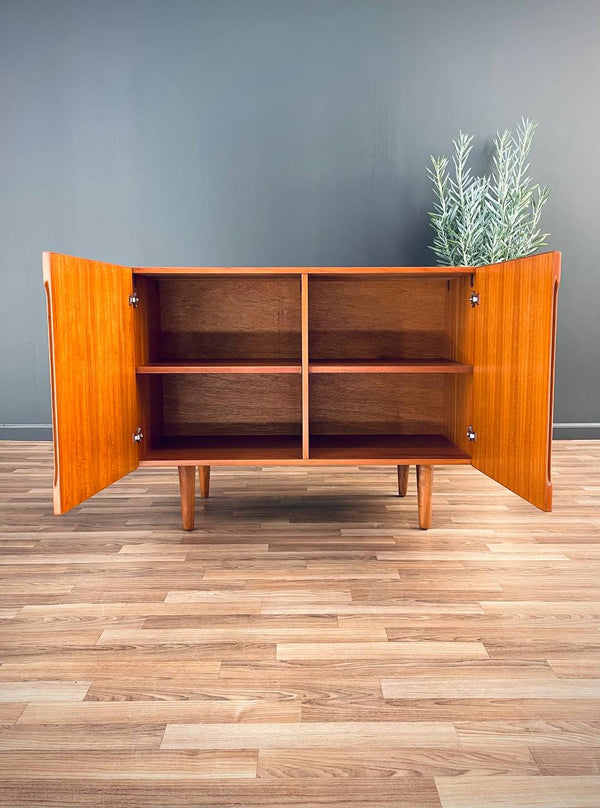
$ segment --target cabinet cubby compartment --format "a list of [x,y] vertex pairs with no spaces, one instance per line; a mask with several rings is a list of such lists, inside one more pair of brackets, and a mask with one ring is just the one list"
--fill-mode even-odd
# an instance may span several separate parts
[[385,275],[359,278],[353,276],[311,277],[309,289],[309,372],[313,374],[346,373],[418,373],[439,374],[470,373],[473,367],[468,363],[455,361],[452,356],[452,336],[454,320],[448,304],[448,280],[444,278],[408,278]]
[[324,374],[311,378],[310,393],[310,458],[317,460],[350,459],[392,462],[470,463],[469,455],[449,439],[448,403],[451,390],[448,377],[441,375],[408,374],[397,377],[387,374],[352,375]]
[[138,375],[138,395],[144,415],[144,440],[142,446],[142,460],[207,463],[244,461],[295,460],[302,458],[301,415],[301,377],[296,375],[159,374],[155,375]]
[[204,276],[198,277],[138,277],[135,282],[146,319],[147,341],[137,373],[301,373],[301,319],[300,276],[266,276]]

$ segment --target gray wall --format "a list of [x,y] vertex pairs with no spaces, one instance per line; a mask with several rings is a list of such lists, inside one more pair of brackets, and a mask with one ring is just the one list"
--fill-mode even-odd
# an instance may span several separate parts
[[[0,0],[0,167],[1,174],[0,423],[43,425],[50,421],[45,312],[39,255],[44,249],[128,264],[373,264],[431,264],[426,213],[432,196],[423,171],[430,153],[445,151],[460,128],[473,132],[481,144],[525,114],[540,121],[533,157],[534,176],[554,189],[543,224],[552,232],[550,247],[563,251],[555,419],[559,423],[599,423],[600,380],[598,176],[600,72],[600,3],[596,0],[237,0]],[[47,437],[47,429],[1,429],[0,437]],[[597,436],[598,430],[561,430],[561,436]]]

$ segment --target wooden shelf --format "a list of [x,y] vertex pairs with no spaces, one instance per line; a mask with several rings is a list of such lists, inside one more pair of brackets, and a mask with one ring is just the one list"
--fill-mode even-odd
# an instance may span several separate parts
[[470,457],[458,447],[442,435],[391,435],[362,434],[358,435],[310,435],[310,459],[317,461],[329,461],[338,460],[344,462],[387,461],[391,464],[470,464]]
[[262,373],[279,374],[283,373],[300,374],[302,370],[301,360],[262,359],[250,360],[227,360],[221,360],[190,362],[172,362],[150,363],[136,367],[136,373],[145,375],[154,374],[257,374]]
[[[445,359],[358,360],[349,359],[339,360],[318,360],[308,363],[310,374],[351,373],[429,373],[459,374],[472,372],[472,365]],[[302,374],[302,365],[300,360],[273,360],[257,359],[255,360],[224,360],[189,362],[158,362],[141,365],[136,368],[136,373],[142,375],[163,374],[279,374],[283,373]]]
[[363,360],[343,359],[341,360],[328,360],[310,361],[309,366],[309,372],[314,374],[337,373],[429,373],[459,374],[472,372],[472,365],[446,359],[404,359],[382,360]]
[[442,435],[318,435],[310,437],[310,457],[302,459],[302,440],[300,435],[264,435],[181,437],[163,438],[160,445],[149,449],[140,461],[141,466],[198,465],[237,465],[302,464],[345,465],[361,463],[370,464],[470,464],[470,457]]
[[294,462],[302,459],[302,439],[300,435],[228,435],[226,436],[204,436],[164,437],[158,447],[151,447],[140,461],[140,465],[152,466],[185,465],[260,465],[264,464]]

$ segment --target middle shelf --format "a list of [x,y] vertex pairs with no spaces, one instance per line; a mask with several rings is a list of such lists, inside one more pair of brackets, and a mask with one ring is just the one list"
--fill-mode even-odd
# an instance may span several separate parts
[[149,363],[138,366],[136,370],[138,374],[148,375],[153,374],[277,374],[283,373],[300,374],[303,366],[299,360],[260,359],[224,360],[218,359],[212,361],[158,362]]
[[[309,374],[368,373],[445,374],[463,374],[472,372],[472,365],[448,359],[411,359],[402,359],[365,360],[359,359],[317,360],[308,362],[308,370]],[[158,374],[302,374],[302,364],[299,360],[257,359],[174,362],[156,362],[144,364],[137,367],[137,373],[145,375]]]

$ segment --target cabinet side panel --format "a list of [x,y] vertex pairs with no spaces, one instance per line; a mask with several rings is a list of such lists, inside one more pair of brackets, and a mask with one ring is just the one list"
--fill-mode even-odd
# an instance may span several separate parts
[[[469,277],[457,277],[447,283],[446,307],[446,322],[448,346],[448,358],[472,365],[474,348],[474,311],[469,302],[469,295],[471,290]],[[466,438],[467,428],[472,422],[472,389],[473,383],[472,374],[457,374],[446,377],[447,417],[446,436],[466,453],[471,454],[471,444]]]
[[[154,277],[136,276],[133,281],[139,300],[134,317],[134,326],[136,353],[136,366],[144,365],[152,361],[153,357],[160,355],[160,310],[159,283]],[[144,459],[147,452],[160,440],[162,429],[162,376],[151,378],[139,374],[137,381],[138,415],[137,423],[142,429],[144,438],[140,446],[140,460]]]
[[478,438],[473,446],[473,465],[503,485],[543,510],[551,510],[552,494],[550,467],[557,295],[560,276],[560,253],[552,252],[476,269],[476,290],[480,296],[480,304],[476,307],[474,372],[473,377],[473,423]]
[[47,296],[53,414],[53,430],[55,465],[53,500],[55,513],[63,513],[136,468],[138,464],[138,452],[132,438],[137,422],[134,352],[133,311],[128,301],[132,288],[132,272],[130,268],[45,252],[43,258],[44,282]]

